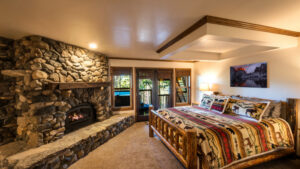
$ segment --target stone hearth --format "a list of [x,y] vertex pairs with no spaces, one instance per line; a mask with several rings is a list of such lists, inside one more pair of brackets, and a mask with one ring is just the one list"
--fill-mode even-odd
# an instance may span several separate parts
[[[54,142],[47,144],[41,146],[37,148],[33,148],[13,155],[7,154],[7,156],[0,154],[0,168],[16,168],[20,169],[47,168],[55,169],[64,168],[68,168],[72,164],[81,158],[85,156],[90,152],[104,143],[111,138],[130,126],[134,123],[134,115],[128,114],[115,115],[108,119],[101,122],[97,122],[93,124],[75,131]],[[7,147],[3,147],[4,150]]]

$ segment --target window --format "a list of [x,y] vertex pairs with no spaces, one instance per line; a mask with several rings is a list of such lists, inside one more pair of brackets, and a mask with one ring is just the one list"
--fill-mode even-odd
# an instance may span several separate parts
[[112,82],[112,105],[114,110],[128,110],[133,108],[132,97],[132,68],[114,67],[111,68]]
[[158,92],[159,100],[159,107],[160,109],[165,108],[167,108],[168,107],[171,94],[171,90],[170,92],[171,86],[171,80],[169,79],[160,79],[158,82],[159,94]]
[[173,105],[172,102],[173,102],[172,97],[172,92],[173,86],[172,88],[173,83],[172,82],[173,70],[167,69],[159,69],[161,70],[157,70],[158,89],[158,107],[159,109],[171,107]]
[[191,70],[189,69],[177,69],[175,70],[176,76],[176,105],[181,105],[190,104],[191,102]]
[[139,116],[143,116],[141,117],[143,118],[148,115],[149,110],[149,106],[153,104],[153,86],[154,88],[153,79],[153,72],[150,70],[140,70],[138,69],[136,70],[137,74],[137,81],[136,79],[137,85],[137,97],[138,95],[137,105],[138,117],[137,117],[139,120]]
[[141,103],[146,104],[152,104],[152,80],[150,79],[139,79],[139,94],[141,102]]

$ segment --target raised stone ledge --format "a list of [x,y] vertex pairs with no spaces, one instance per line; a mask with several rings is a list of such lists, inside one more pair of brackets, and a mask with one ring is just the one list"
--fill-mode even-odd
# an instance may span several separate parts
[[131,114],[121,114],[119,115],[115,115],[108,119],[101,122],[98,122],[68,134],[63,137],[63,138],[51,143],[13,155],[6,158],[3,163],[2,167],[7,168],[16,168],[20,169],[35,168],[67,168],[73,163],[79,159],[83,157],[96,148],[125,129],[132,125],[134,122],[134,116]]
[[53,90],[54,89],[58,88],[62,90],[70,89],[87,88],[97,88],[105,86],[106,87],[110,85],[112,83],[109,81],[105,81],[107,82],[77,82],[65,83],[61,83],[53,82],[55,83],[50,83],[49,88]]
[[27,75],[25,74],[29,74],[33,71],[27,70],[1,70],[1,74],[5,76],[14,77],[23,77]]

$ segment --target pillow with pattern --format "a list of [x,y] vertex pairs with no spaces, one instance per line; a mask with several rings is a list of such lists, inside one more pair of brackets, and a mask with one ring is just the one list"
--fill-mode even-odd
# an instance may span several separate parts
[[263,115],[262,119],[263,118],[279,118],[281,115],[281,101],[271,100],[258,98],[252,97],[233,96],[231,96],[231,98],[236,99],[245,100],[255,102],[270,102],[269,106],[268,107]]
[[199,106],[206,109],[210,110],[212,104],[214,100],[214,96],[212,95],[204,94],[203,93],[202,98],[200,102],[200,105]]
[[228,99],[228,96],[220,96],[216,95],[214,98],[214,100],[211,106],[211,109],[210,110],[221,113],[223,113],[225,109]]
[[226,106],[224,114],[235,114],[250,117],[255,119],[259,121],[261,120],[264,113],[268,107],[270,103],[271,102],[254,102],[243,100],[234,99],[230,98]]
[[281,115],[281,102],[279,101],[271,101],[269,106],[265,113],[264,112],[263,118],[279,118]]

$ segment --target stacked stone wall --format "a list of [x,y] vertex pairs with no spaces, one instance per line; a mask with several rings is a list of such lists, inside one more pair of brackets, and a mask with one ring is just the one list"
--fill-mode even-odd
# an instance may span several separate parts
[[108,59],[105,55],[72,45],[39,36],[29,36],[12,42],[12,54],[10,57],[13,62],[12,66],[1,67],[1,72],[3,77],[14,79],[14,84],[11,90],[10,94],[14,95],[14,113],[17,117],[15,121],[17,122],[17,129],[16,131],[17,139],[27,142],[29,146],[33,147],[52,142],[62,137],[65,131],[65,126],[66,112],[71,108],[82,103],[91,103],[96,111],[97,121],[103,121],[111,116],[111,110],[109,102],[109,87],[104,87],[83,89],[61,90],[57,88],[53,89],[48,88],[49,84],[54,82],[58,83],[97,82],[105,82],[109,80],[108,75]]

